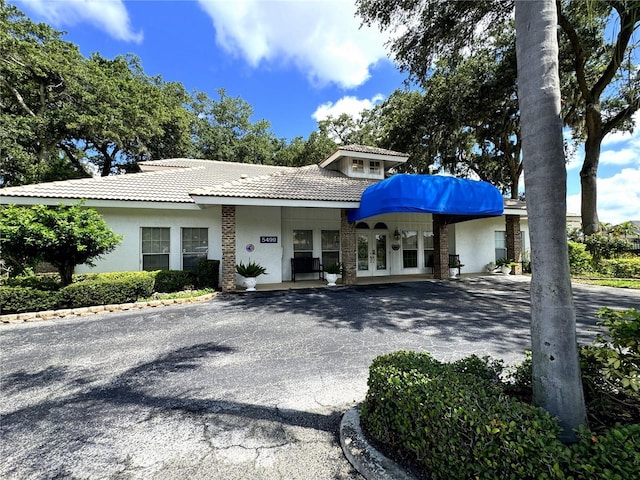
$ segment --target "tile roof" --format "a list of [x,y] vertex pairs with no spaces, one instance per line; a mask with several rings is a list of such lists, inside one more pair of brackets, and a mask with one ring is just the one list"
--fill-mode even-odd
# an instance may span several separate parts
[[190,192],[196,196],[230,197],[322,201],[336,201],[359,202],[363,191],[378,180],[360,179],[350,178],[339,172],[323,169],[316,165],[312,165],[258,177],[248,178],[197,190]]
[[338,146],[338,150],[356,152],[370,154],[375,154],[395,156],[407,157],[411,156],[409,154],[375,147],[353,144],[349,145]]
[[192,190],[230,182],[244,177],[248,178],[295,170],[293,167],[280,167],[217,161],[182,159],[169,159],[146,163],[154,166],[175,167],[140,173],[73,180],[51,182],[0,189],[0,203],[3,197],[24,197],[74,199],[115,200],[190,203],[195,203],[189,194]]

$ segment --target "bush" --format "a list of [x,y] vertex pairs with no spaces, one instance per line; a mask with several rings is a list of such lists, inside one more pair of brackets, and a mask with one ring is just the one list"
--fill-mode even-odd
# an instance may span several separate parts
[[3,282],[5,286],[22,287],[45,291],[57,291],[63,286],[58,275],[30,275],[26,276],[8,278]]
[[570,271],[572,275],[578,275],[593,272],[593,257],[586,249],[586,244],[570,241],[568,242]]
[[197,283],[200,288],[212,288],[217,289],[219,286],[220,260],[203,259],[198,262],[197,273]]
[[147,297],[151,295],[154,281],[152,275],[140,275],[129,278],[88,280],[71,284],[60,290],[60,306],[63,308],[74,308],[98,305],[136,302],[139,297]]
[[[530,389],[531,360],[529,356],[511,375],[511,383],[503,383],[499,379],[503,371],[501,362],[473,356],[448,364],[438,362],[427,353],[399,352],[376,358],[370,367],[369,388],[361,413],[363,426],[374,439],[386,445],[396,457],[413,465],[418,472],[431,479],[458,478],[525,479],[532,478],[615,479],[640,478],[640,424],[617,425],[597,434],[583,426],[579,432],[579,442],[570,446],[563,445],[557,438],[560,426],[546,412],[510,395],[509,391]],[[629,338],[626,329],[623,338]]]
[[435,478],[562,478],[562,472],[558,471],[558,460],[569,453],[557,438],[559,427],[556,421],[542,410],[507,396],[497,384],[473,373],[463,373],[471,365],[473,371],[480,371],[483,376],[493,377],[496,365],[483,367],[477,359],[450,364],[437,362],[427,354],[399,352],[377,358],[370,367],[369,388],[362,410],[363,425],[374,438],[388,445],[397,454]]
[[197,280],[197,276],[194,272],[178,270],[163,270],[155,272],[155,285],[154,290],[157,292],[168,293],[191,289],[194,289]]
[[59,301],[59,293],[56,291],[45,291],[29,287],[11,286],[0,286],[0,314],[13,314],[18,313],[51,310],[57,308]]
[[632,256],[627,257],[623,257],[612,259],[605,259],[600,262],[600,270],[603,274],[617,278],[640,278],[640,257]]

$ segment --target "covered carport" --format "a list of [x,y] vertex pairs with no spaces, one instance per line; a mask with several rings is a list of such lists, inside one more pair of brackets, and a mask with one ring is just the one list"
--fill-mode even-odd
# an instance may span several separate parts
[[434,249],[434,277],[440,279],[448,278],[449,272],[449,254],[448,225],[474,219],[501,216],[504,211],[503,197],[497,188],[487,182],[437,175],[397,174],[367,188],[362,195],[359,208],[347,211],[347,217],[350,224],[377,215],[388,213],[430,213],[433,217]]

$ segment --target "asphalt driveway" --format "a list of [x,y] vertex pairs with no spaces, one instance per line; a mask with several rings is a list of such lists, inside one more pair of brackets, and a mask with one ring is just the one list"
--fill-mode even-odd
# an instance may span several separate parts
[[[0,477],[10,479],[88,478],[93,479],[354,479],[359,477],[342,455],[337,437],[340,415],[365,397],[368,365],[376,355],[401,349],[429,350],[438,359],[451,360],[473,353],[499,357],[510,363],[520,358],[529,345],[529,308],[528,283],[520,278],[481,277],[454,282],[431,281],[378,286],[231,295],[220,295],[206,303],[117,313],[105,313],[77,319],[0,326]],[[591,341],[596,311],[603,306],[630,308],[640,306],[640,291],[574,286],[580,340]]]

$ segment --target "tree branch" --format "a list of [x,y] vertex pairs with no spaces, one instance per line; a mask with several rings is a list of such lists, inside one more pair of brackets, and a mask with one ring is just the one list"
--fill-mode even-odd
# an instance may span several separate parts
[[558,0],[556,1],[557,9],[558,23],[566,35],[574,53],[574,67],[576,74],[576,78],[578,82],[578,86],[586,103],[592,103],[592,94],[587,84],[584,65],[586,61],[583,49],[576,31],[571,23],[562,11],[562,2]]
[[24,100],[22,96],[16,88],[11,85],[3,78],[1,80],[13,94],[19,104],[27,114],[33,117],[37,116],[27,105]]

